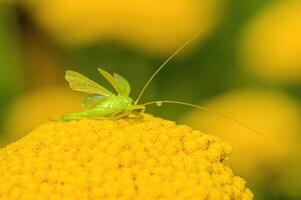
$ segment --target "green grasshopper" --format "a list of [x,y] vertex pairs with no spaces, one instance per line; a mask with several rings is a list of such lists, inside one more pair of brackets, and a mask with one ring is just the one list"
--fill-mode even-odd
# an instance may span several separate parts
[[216,112],[207,108],[184,102],[169,100],[154,101],[142,104],[138,104],[146,88],[163,67],[186,46],[200,34],[198,33],[186,42],[169,57],[155,72],[149,79],[143,88],[135,101],[130,96],[130,86],[127,80],[120,75],[115,73],[112,75],[104,70],[99,68],[98,69],[99,72],[113,87],[116,90],[117,94],[111,92],[97,83],[77,72],[71,71],[66,71],[65,79],[69,82],[70,89],[94,95],[85,98],[82,104],[84,111],[71,113],[62,115],[59,117],[58,121],[69,122],[67,121],[78,120],[85,118],[96,119],[108,118],[117,119],[128,116],[143,116],[147,105],[155,104],[160,107],[163,103],[178,104],[188,106],[202,110],[211,112],[215,114],[231,120],[249,129],[254,132],[261,134],[260,132],[232,117],[221,113]]
[[111,84],[118,94],[116,95],[100,85],[79,73],[72,71],[66,71],[65,79],[69,82],[71,90],[83,92],[96,95],[94,96],[89,96],[85,98],[82,104],[84,111],[80,112],[65,114],[59,117],[62,122],[63,121],[80,120],[78,119],[87,118],[98,119],[106,117],[120,118],[127,115],[139,110],[142,114],[144,111],[146,106],[133,104],[133,99],[129,97],[130,91],[130,86],[127,80],[120,75],[116,74],[112,75],[104,70],[98,68],[98,70],[110,84]]

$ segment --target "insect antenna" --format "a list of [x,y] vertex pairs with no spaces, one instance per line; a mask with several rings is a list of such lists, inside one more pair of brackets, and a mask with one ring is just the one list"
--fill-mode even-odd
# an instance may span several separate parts
[[192,104],[184,102],[169,100],[163,100],[159,101],[156,101],[148,102],[141,105],[145,106],[155,104],[158,106],[160,106],[164,103],[174,104],[178,104],[187,106],[199,109],[204,111],[209,112],[222,117],[230,120],[241,125],[242,126],[257,134],[262,135],[263,135],[261,132],[237,119],[229,115],[227,115],[223,113],[218,112],[208,108]]
[[134,105],[137,105],[144,92],[150,83],[153,79],[162,69],[164,67],[168,64],[170,60],[171,60],[182,50],[190,43],[196,38],[200,35],[201,32],[199,32],[193,36],[187,41],[176,50],[171,56],[167,58],[163,64],[156,70],[148,80],[139,94],[137,98],[134,103]]
[[[226,114],[215,111],[211,109],[196,105],[184,102],[169,100],[163,100],[159,101],[154,101],[141,104],[143,106],[145,106],[155,104],[159,106],[160,106],[164,103],[174,104],[178,104],[187,106],[199,109],[200,110],[206,111],[230,120],[236,123],[237,123],[251,131],[260,135],[264,135],[261,132],[250,126],[231,116]],[[134,105],[137,105],[144,92],[148,86],[155,77],[169,62],[171,60],[182,50],[196,38],[200,35],[201,32],[199,32],[193,36],[176,50],[172,55],[165,60],[161,65],[152,75],[148,80],[142,89],[134,103]]]

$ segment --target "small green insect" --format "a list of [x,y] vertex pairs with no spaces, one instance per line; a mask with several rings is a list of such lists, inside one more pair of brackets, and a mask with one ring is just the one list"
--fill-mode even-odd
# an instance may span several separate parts
[[74,120],[79,120],[84,118],[97,119],[108,118],[117,119],[128,116],[141,116],[145,112],[146,106],[154,104],[160,106],[164,103],[179,104],[192,107],[206,111],[208,111],[233,121],[255,132],[260,134],[260,132],[232,117],[203,107],[188,103],[170,100],[166,100],[154,101],[142,104],[138,104],[146,88],[163,67],[186,46],[200,34],[198,33],[186,42],[169,57],[155,72],[149,79],[141,91],[138,97],[135,101],[129,96],[131,88],[127,80],[120,75],[115,73],[112,75],[104,70],[99,68],[98,71],[113,87],[116,90],[117,94],[115,94],[83,75],[74,71],[66,71],[65,79],[69,82],[70,89],[94,95],[85,98],[82,104],[84,111],[80,112],[77,112],[61,115],[58,120],[66,122]]
[[130,91],[130,86],[127,80],[120,75],[116,74],[112,75],[104,70],[98,68],[99,73],[113,86],[117,93],[115,94],[106,89],[95,82],[91,80],[79,73],[72,71],[66,71],[66,79],[69,83],[72,90],[83,92],[95,95],[96,96],[89,96],[85,98],[82,105],[83,105],[84,112],[71,113],[60,116],[60,120],[65,121],[78,120],[84,118],[100,119],[101,118],[108,117],[119,118],[130,114],[136,111],[143,113],[145,109],[145,106],[133,104],[133,99],[129,97]]

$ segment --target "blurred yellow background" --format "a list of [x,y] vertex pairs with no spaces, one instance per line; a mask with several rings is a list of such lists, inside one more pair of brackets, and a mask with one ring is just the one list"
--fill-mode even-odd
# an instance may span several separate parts
[[61,0],[31,0],[7,1],[1,0],[0,5],[0,113],[1,121],[0,144],[4,146],[16,140],[38,126],[64,113],[81,109],[82,94],[70,91],[64,79],[64,71],[68,69],[78,71],[107,87],[108,85],[97,73],[96,68],[101,67],[111,72],[117,72],[128,79],[132,87],[131,97],[135,98],[149,77],[166,58],[193,35],[201,30],[201,35],[186,49],[170,62],[167,67],[158,74],[142,98],[142,102],[160,99],[169,99],[194,103],[230,115],[260,131],[264,134],[257,135],[244,127],[219,116],[177,105],[152,106],[147,109],[149,113],[189,125],[206,133],[220,137],[234,147],[233,157],[229,163],[236,173],[245,178],[255,195],[255,199],[288,200],[301,199],[301,167],[300,140],[301,60],[301,0],[276,0],[241,1],[237,0],[178,0],[153,1],[89,0],[85,1]]

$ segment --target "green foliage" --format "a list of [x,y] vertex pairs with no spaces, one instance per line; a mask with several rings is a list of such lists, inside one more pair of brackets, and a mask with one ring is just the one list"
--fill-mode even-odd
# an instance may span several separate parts
[[[2,124],[4,120],[7,107],[12,98],[21,91],[23,84],[20,56],[18,30],[16,22],[16,17],[13,9],[10,7],[0,3],[0,126],[3,127]],[[3,131],[0,128],[0,136]]]

